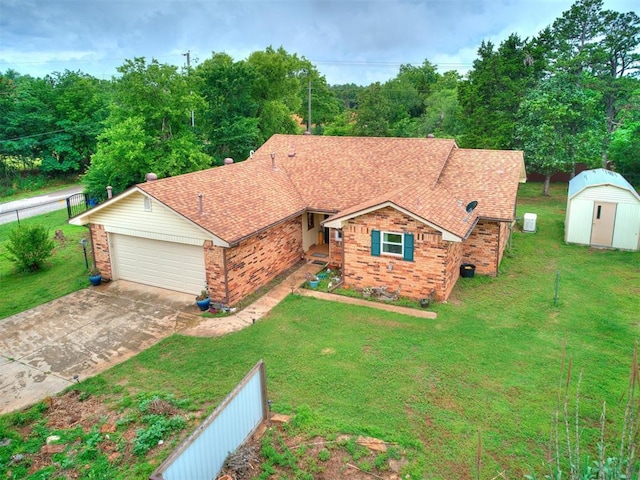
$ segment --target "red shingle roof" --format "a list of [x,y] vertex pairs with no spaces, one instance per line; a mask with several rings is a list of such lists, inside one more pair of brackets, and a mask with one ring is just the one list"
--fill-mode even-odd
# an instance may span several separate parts
[[[518,180],[524,166],[522,152],[459,149],[453,140],[426,138],[329,137],[305,135],[273,135],[248,161],[137,185],[140,189],[195,223],[232,245],[278,222],[307,210],[334,213],[339,217],[388,201],[460,237],[464,237],[474,224],[477,216],[507,221],[513,218]],[[463,209],[471,199],[480,202],[471,219]],[[203,194],[203,213],[199,209],[199,193]]]

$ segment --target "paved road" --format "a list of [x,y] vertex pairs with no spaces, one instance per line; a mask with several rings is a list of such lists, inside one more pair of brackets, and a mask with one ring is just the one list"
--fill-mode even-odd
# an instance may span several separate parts
[[83,187],[79,185],[46,194],[9,202],[0,203],[0,224],[14,222],[20,219],[26,218],[66,208],[66,198],[72,195],[83,191]]

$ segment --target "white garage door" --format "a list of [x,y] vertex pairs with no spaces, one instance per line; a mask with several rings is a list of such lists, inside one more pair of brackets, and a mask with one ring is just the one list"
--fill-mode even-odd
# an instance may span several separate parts
[[155,240],[119,234],[110,234],[110,244],[113,264],[116,278],[188,293],[198,294],[203,288],[205,280],[204,252],[202,247],[178,243]]

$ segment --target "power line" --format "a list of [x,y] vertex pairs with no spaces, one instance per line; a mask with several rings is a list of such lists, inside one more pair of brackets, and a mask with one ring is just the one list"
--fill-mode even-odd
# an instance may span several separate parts
[[[71,129],[61,129],[35,134],[28,135],[17,137],[6,139],[0,139],[0,142],[4,143],[14,141],[43,136],[49,135],[62,132],[68,132],[72,134]],[[94,123],[83,124],[83,126],[92,126],[97,125],[103,122],[92,122]]]

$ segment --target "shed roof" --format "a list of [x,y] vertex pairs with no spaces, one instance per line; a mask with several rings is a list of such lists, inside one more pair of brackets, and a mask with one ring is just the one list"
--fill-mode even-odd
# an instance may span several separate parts
[[640,199],[640,197],[631,184],[621,175],[616,172],[602,168],[586,170],[577,175],[569,181],[569,189],[568,194],[570,199],[584,189],[590,187],[605,185],[612,185],[630,191],[636,197]]

